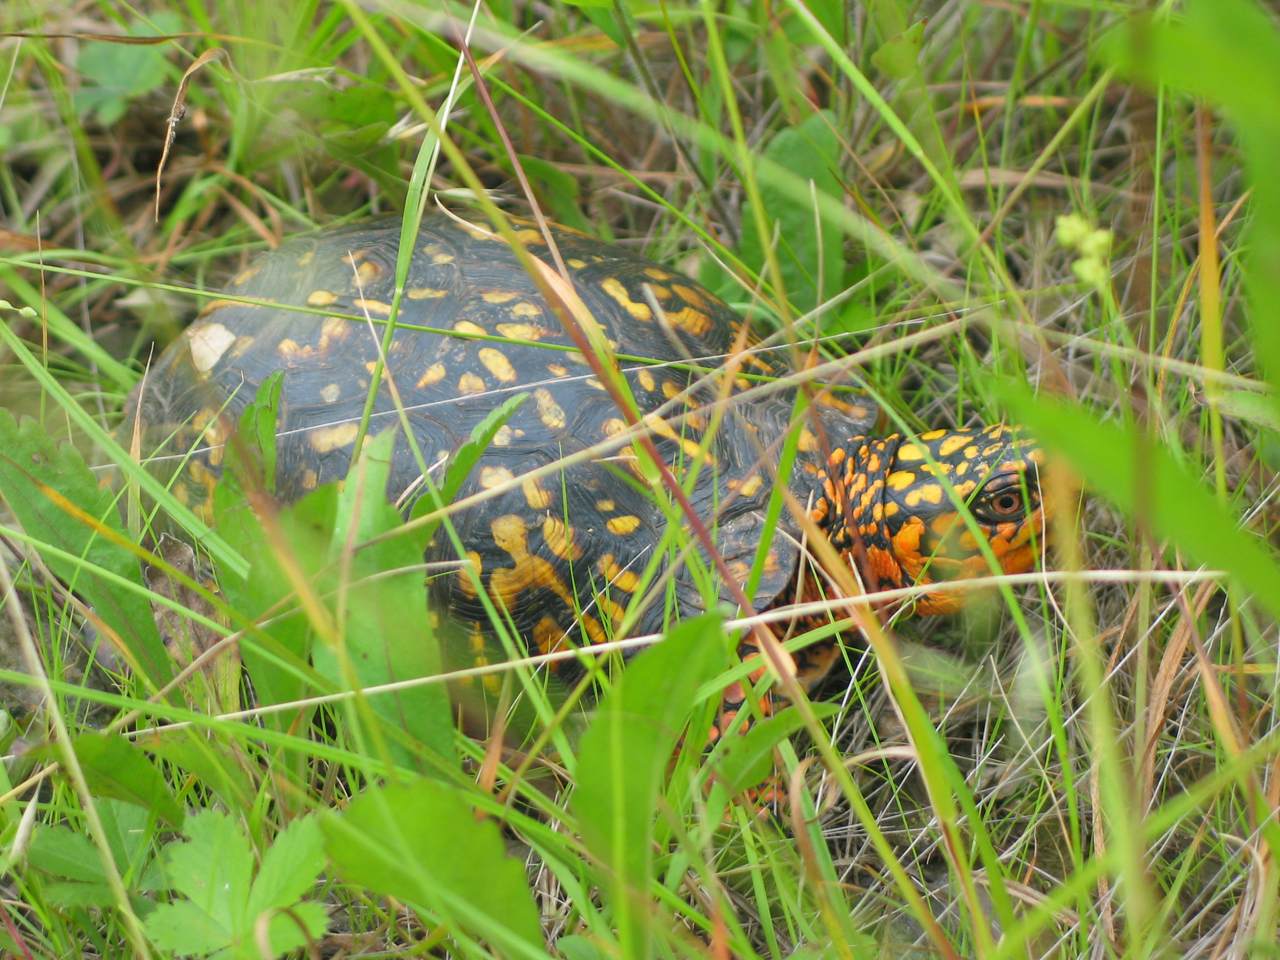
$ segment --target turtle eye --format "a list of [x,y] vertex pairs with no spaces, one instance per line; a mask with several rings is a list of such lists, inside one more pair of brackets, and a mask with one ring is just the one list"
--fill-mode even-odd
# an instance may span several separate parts
[[990,523],[1004,523],[1020,521],[1026,514],[1026,505],[1022,496],[1020,487],[1004,486],[1002,488],[986,491],[972,504],[972,512],[977,519]]

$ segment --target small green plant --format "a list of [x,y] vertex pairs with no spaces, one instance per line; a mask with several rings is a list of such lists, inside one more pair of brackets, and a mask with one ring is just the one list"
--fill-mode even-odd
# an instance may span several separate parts
[[241,823],[225,812],[209,809],[188,817],[185,828],[187,840],[174,840],[163,849],[162,858],[169,885],[183,897],[155,907],[146,918],[146,932],[156,946],[179,955],[194,955],[219,960],[262,960],[311,944],[324,935],[328,917],[323,903],[301,898],[313,889],[324,864],[323,837],[317,816],[311,814],[294,820],[274,838],[256,866],[253,846]]

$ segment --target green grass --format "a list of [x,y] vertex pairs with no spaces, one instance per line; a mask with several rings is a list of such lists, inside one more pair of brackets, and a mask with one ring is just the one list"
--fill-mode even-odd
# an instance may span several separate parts
[[[473,14],[467,6],[223,0],[68,6],[22,1],[0,11],[0,71],[0,398],[26,425],[0,419],[0,679],[3,683],[0,948],[25,957],[212,955],[599,957],[1276,957],[1280,874],[1276,542],[1280,353],[1280,27],[1254,0],[933,2],[490,4],[477,14],[471,46],[495,110],[491,114],[453,39]],[[504,134],[546,215],[683,269],[782,337],[819,338],[824,360],[848,358],[899,431],[1019,419],[1058,456],[1056,546],[1047,576],[1012,578],[961,617],[896,619],[798,721],[758,727],[754,747],[778,761],[797,805],[779,821],[756,817],[722,785],[749,775],[750,743],[704,764],[701,746],[720,688],[744,676],[718,619],[690,620],[628,667],[568,693],[550,688],[495,615],[494,636],[513,660],[451,675],[490,708],[463,733],[454,726],[421,597],[424,519],[411,529],[358,483],[259,525],[228,498],[215,533],[130,460],[123,400],[152,357],[254,253],[332,220],[480,196],[522,216],[529,211]],[[359,653],[389,649],[433,680],[377,695]],[[153,219],[154,180],[175,95],[195,57],[219,47],[227,57],[193,70]],[[204,537],[199,558],[156,543],[162,527]],[[155,46],[100,43],[91,34],[184,34]],[[452,497],[466,463],[441,480],[440,507]],[[270,430],[247,418],[248,432],[270,457]],[[373,457],[360,468],[367,490],[380,486]],[[164,637],[149,614],[170,610]]]

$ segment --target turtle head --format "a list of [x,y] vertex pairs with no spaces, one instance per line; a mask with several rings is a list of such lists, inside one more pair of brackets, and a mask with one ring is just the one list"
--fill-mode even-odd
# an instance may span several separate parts
[[[898,435],[876,440],[859,438],[833,456],[823,488],[829,501],[825,526],[834,531],[832,544],[863,560],[864,577],[871,589],[889,589],[983,576],[994,572],[1017,573],[1033,570],[1041,552],[1048,514],[1038,479],[1042,454],[1035,442],[1008,426],[994,425],[982,428],[932,431],[910,441]],[[920,596],[914,610],[924,614],[952,612],[964,604],[965,591],[940,589]],[[1000,569],[994,571],[978,537],[985,542]],[[972,525],[957,506],[957,499],[964,504]]]

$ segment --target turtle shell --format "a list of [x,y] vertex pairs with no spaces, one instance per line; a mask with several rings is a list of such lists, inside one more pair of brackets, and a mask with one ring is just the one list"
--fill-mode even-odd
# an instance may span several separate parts
[[[661,630],[673,590],[676,610],[687,614],[705,607],[705,563],[679,553],[683,538],[670,536],[679,517],[645,468],[619,406],[507,243],[488,231],[436,212],[423,218],[369,421],[369,435],[400,426],[392,390],[397,391],[425,464],[444,461],[500,403],[525,394],[470,475],[460,496],[475,501],[452,518],[467,555],[460,559],[445,536],[429,547],[427,559],[455,561],[430,587],[434,606],[465,622],[484,624],[487,614],[469,569],[533,650],[603,640],[635,604],[637,634]],[[155,464],[183,464],[174,490],[208,519],[228,431],[266,376],[284,370],[277,426],[277,493],[286,502],[345,477],[391,309],[401,221],[390,217],[347,224],[302,237],[255,259],[168,349],[131,399],[126,423],[140,407],[147,455]],[[785,435],[795,421],[796,396],[780,351],[761,351],[739,315],[695,280],[632,252],[559,226],[550,231],[578,296],[612,349],[639,416],[740,582],[745,583],[763,539],[764,517]],[[840,384],[816,384],[800,429],[799,452],[788,484],[803,502],[813,488],[826,450],[869,432],[878,414],[871,402]],[[784,533],[771,541],[755,603],[765,606],[786,588],[797,562],[798,544]],[[405,506],[423,491],[419,462],[402,434],[395,442],[388,496]],[[520,220],[518,238],[543,263],[555,263],[540,231]]]

